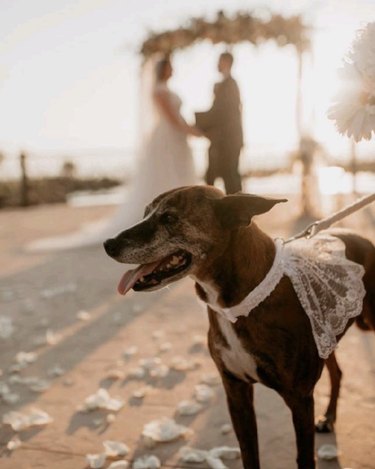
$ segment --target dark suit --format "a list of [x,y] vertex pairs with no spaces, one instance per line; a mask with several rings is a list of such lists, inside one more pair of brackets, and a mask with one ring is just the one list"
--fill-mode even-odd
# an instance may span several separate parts
[[209,150],[209,163],[205,179],[207,184],[213,185],[217,177],[223,178],[227,194],[236,192],[241,190],[241,178],[238,170],[239,158],[243,142],[240,93],[236,81],[230,76],[221,82],[216,84],[214,90],[215,98],[212,106],[210,110],[205,112],[196,113],[196,126],[205,133],[211,143]]

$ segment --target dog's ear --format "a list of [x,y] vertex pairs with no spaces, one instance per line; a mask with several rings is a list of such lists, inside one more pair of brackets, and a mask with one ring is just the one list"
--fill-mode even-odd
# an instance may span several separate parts
[[216,215],[224,228],[233,229],[237,227],[249,225],[253,216],[264,213],[270,210],[276,203],[287,202],[287,199],[277,199],[262,197],[256,195],[239,193],[234,195],[229,195],[219,199],[214,199],[214,210]]

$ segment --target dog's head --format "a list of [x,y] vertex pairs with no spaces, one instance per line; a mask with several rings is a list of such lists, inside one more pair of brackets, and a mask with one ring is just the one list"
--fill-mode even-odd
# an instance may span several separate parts
[[239,194],[226,196],[219,190],[211,186],[189,186],[172,190],[159,196],[146,207],[144,219],[139,223],[120,233],[115,237],[105,241],[104,246],[108,255],[121,263],[140,264],[138,268],[126,272],[119,283],[118,290],[123,295],[132,288],[136,291],[152,291],[163,287],[189,274],[195,275],[203,265],[218,257],[225,250],[233,230],[239,229],[249,225],[253,216],[269,211],[276,203],[286,201],[261,197],[248,194]]

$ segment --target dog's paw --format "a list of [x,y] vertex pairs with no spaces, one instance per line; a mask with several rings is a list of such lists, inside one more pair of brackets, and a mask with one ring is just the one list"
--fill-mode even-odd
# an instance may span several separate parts
[[334,430],[334,424],[332,420],[328,417],[324,416],[321,416],[318,420],[315,426],[315,429],[317,433],[332,433]]

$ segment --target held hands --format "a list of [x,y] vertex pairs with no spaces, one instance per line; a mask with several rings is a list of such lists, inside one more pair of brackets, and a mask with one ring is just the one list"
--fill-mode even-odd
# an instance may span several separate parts
[[196,137],[200,137],[204,136],[204,133],[197,127],[193,125],[192,126],[188,126],[187,131],[187,133]]

